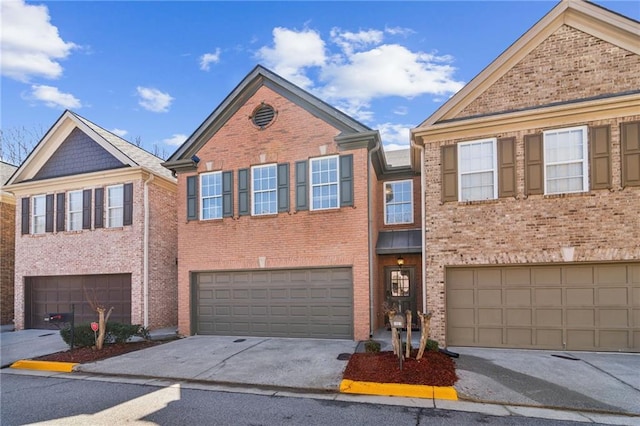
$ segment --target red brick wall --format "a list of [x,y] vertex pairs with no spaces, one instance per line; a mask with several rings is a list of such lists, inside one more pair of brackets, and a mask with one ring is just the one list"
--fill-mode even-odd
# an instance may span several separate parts
[[564,25],[536,48],[461,112],[457,117],[466,117],[483,114],[514,110],[560,102],[634,90],[640,88],[640,56],[571,27]]
[[[189,275],[192,271],[237,270],[259,268],[259,257],[266,257],[266,268],[281,268],[347,266],[353,267],[354,293],[354,335],[357,340],[369,338],[369,296],[367,175],[368,159],[367,149],[361,149],[339,153],[333,139],[339,131],[268,88],[262,87],[224,125],[197,153],[199,158],[198,173],[207,172],[207,162],[212,162],[212,170],[234,171],[234,218],[186,222],[186,177],[196,173],[187,173],[178,175],[178,235],[179,331],[184,334],[190,334],[191,301]],[[328,154],[353,154],[355,207],[321,211],[295,211],[295,162],[322,155],[321,148]],[[237,170],[260,164],[262,154],[266,163],[290,163],[290,212],[264,217],[238,216]],[[263,101],[273,106],[278,112],[275,122],[263,130],[254,127],[249,118],[255,108]]]
[[[15,308],[17,329],[24,329],[24,276],[105,274],[130,273],[132,277],[132,323],[143,324],[143,227],[144,221],[143,180],[135,180],[133,184],[133,225],[120,228],[108,228],[66,232],[47,233],[38,235],[21,235],[20,220],[16,220],[16,258],[15,283],[16,298]],[[175,254],[174,242],[162,243],[164,239],[175,241],[174,202],[176,194],[165,189],[156,188],[152,182],[150,191],[152,212],[150,217],[155,221],[151,230],[150,269],[150,308],[157,311],[150,314],[149,328],[156,328],[176,324],[175,309],[169,308],[175,300]],[[15,218],[21,218],[21,203],[17,202]],[[36,194],[26,194],[19,197],[43,194],[40,192]],[[169,212],[158,213],[158,208]],[[72,190],[82,188],[68,188]]]
[[0,194],[0,295],[0,325],[11,324],[14,318],[14,272],[15,250],[15,204],[9,200],[14,198],[6,194]]

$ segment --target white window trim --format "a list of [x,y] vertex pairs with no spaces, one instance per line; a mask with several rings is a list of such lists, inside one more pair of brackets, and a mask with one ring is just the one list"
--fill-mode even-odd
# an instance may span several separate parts
[[[460,202],[489,200],[498,198],[498,180],[497,157],[497,138],[489,138],[485,139],[482,139],[464,142],[459,143],[457,147],[457,154],[458,162],[457,166],[458,196],[458,201]],[[460,153],[460,147],[473,144],[485,143],[488,142],[492,142],[493,146],[493,154],[492,169],[485,169],[475,170],[472,172],[462,172],[461,163],[462,161]],[[462,199],[462,176],[467,174],[488,172],[489,171],[493,172],[493,194],[492,198],[474,200]]]
[[223,218],[223,213],[221,207],[221,212],[219,217],[204,218],[203,216],[204,208],[202,188],[203,188],[202,181],[205,176],[216,175],[220,175],[220,182],[221,182],[219,195],[210,196],[206,197],[207,199],[220,198],[222,207],[222,171],[214,171],[216,172],[201,173],[199,176],[199,186],[198,184],[199,192],[199,220],[218,220]]
[[[309,173],[308,177],[309,181],[309,208],[311,211],[334,210],[340,208],[341,201],[340,186],[340,160],[339,155],[332,155],[330,156],[326,156],[313,158],[309,159]],[[333,185],[333,183],[327,184],[323,184],[313,185],[313,166],[314,162],[324,160],[333,159],[331,158],[335,158],[336,162],[336,175],[337,179],[335,183],[337,187],[337,203],[336,207],[314,208],[313,197],[313,188],[316,187],[329,185]]]
[[[413,188],[413,180],[409,179],[404,180],[390,181],[384,182],[383,189],[384,211],[383,213],[384,217],[384,225],[396,225],[409,224],[414,222],[414,211]],[[386,188],[388,184],[402,184],[408,182],[410,185],[411,198],[410,203],[411,206],[410,211],[410,221],[406,222],[387,222],[387,209],[388,203],[386,197]],[[402,203],[392,203],[392,205],[397,204],[405,204],[404,202]]]
[[[67,222],[66,231],[75,231],[82,230],[83,220],[82,221],[83,209],[83,190],[77,190],[75,191],[69,191],[67,194]],[[80,210],[71,211],[71,202],[72,194],[80,194]],[[80,213],[80,225],[78,229],[72,229],[71,224],[72,224],[71,217],[72,213]]]
[[[589,192],[589,169],[588,146],[588,126],[573,126],[575,127],[561,128],[543,131],[543,165],[544,195],[550,195],[572,193],[578,193]],[[581,129],[582,133],[582,143],[583,147],[582,152],[582,161],[549,162],[547,160],[547,154],[546,145],[547,135],[562,132],[568,132]],[[552,192],[548,192],[547,185],[547,166],[549,165],[572,164],[582,162],[582,169],[583,173],[582,180],[582,189],[574,191]]]
[[[117,185],[111,185],[106,187],[106,210],[105,208],[106,214],[106,228],[118,228],[124,226],[124,184],[119,184]],[[109,189],[116,188],[121,186],[122,190],[122,204],[119,206],[111,206],[110,204]],[[111,210],[115,210],[116,209],[122,209],[122,223],[116,226],[112,226],[110,222],[110,214]]]
[[[251,216],[260,216],[278,214],[278,169],[277,164],[264,164],[266,165],[251,166]],[[273,168],[275,171],[275,175],[276,183],[274,189],[265,190],[261,190],[257,191],[255,188],[254,179],[254,171],[263,168]],[[270,193],[270,191],[274,193],[276,201],[275,211],[271,212],[263,213],[255,213],[255,207],[256,193]]]
[[[46,233],[46,195],[37,195],[31,197],[31,225],[30,230],[32,235],[40,235]],[[36,199],[42,199],[42,204],[44,208],[42,215],[36,215],[35,202]],[[36,232],[36,218],[43,217],[44,219],[42,232]]]

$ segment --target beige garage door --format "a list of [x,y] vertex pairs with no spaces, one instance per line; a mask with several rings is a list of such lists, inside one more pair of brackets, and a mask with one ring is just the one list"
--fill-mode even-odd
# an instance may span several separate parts
[[196,334],[217,335],[236,335],[278,337],[297,337],[353,339],[353,289],[351,268],[327,268],[325,269],[236,271],[199,273],[195,275],[195,304],[194,321]]
[[640,351],[640,263],[559,266],[446,268],[447,342],[449,346],[465,346],[609,351]]

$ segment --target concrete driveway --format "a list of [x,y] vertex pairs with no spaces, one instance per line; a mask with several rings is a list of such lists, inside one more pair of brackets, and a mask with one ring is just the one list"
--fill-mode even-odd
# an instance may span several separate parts
[[33,358],[40,356],[62,351],[69,349],[69,346],[62,340],[59,330],[30,329],[21,331],[8,331],[0,333],[0,367],[4,368],[19,360]]

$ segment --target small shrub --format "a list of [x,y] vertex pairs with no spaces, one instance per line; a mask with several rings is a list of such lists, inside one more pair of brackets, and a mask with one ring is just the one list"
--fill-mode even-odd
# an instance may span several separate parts
[[428,339],[426,345],[426,350],[429,351],[438,351],[439,349],[439,344],[437,341],[430,339]]
[[366,353],[376,353],[380,352],[381,347],[380,343],[373,340],[368,340],[365,344],[365,349]]
[[[123,343],[128,341],[131,337],[135,336],[140,337],[146,340],[150,338],[148,329],[138,324],[127,324],[112,322],[108,322],[106,326],[105,343]],[[92,329],[90,323],[82,323],[74,326],[74,346],[79,347],[94,346],[96,335]],[[59,331],[62,338],[67,345],[71,346],[71,325],[67,325]]]

